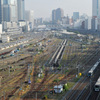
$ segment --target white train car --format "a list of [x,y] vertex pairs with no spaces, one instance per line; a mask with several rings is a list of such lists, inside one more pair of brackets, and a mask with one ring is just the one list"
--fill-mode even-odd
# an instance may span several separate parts
[[56,64],[60,56],[62,51],[63,51],[64,47],[64,45],[63,45],[60,50],[57,56],[56,57],[54,64],[55,63]]
[[67,40],[65,40],[63,44],[64,45],[66,45]]
[[61,55],[62,52],[65,47],[67,40],[64,40],[63,44],[57,56],[56,56],[54,64],[55,63],[56,64]]
[[93,67],[89,70],[88,75],[88,77],[91,77],[94,73],[96,70],[100,62],[100,60],[96,62]]
[[61,47],[62,46],[59,46],[51,59],[49,63],[50,65],[52,61],[53,61]]
[[94,87],[94,90],[98,92],[100,91],[100,77],[99,77]]
[[59,52],[61,48],[62,44],[63,46],[64,41],[64,39],[59,46],[54,54],[51,59],[49,63],[49,66],[55,58]]

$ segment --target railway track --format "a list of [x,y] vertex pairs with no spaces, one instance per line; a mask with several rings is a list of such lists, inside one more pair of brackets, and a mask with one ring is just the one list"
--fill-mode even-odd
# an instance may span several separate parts
[[[37,89],[35,89],[36,91],[44,90],[42,89],[46,82],[46,79],[49,77],[45,77],[42,82],[43,82],[42,85],[38,84],[37,87]],[[34,87],[32,91],[32,92],[31,92],[29,97],[32,97],[34,91],[34,93],[36,93],[34,90]],[[91,50],[91,55],[89,57],[92,59],[94,58],[91,57],[93,53]],[[78,56],[80,56],[82,54],[80,53]],[[84,56],[84,59],[87,59],[85,57],[87,56]],[[78,62],[80,59],[81,58],[78,58]],[[40,96],[44,94],[42,94],[38,97],[42,97]],[[71,60],[74,61],[75,57],[74,59]],[[90,60],[86,63],[87,64]],[[51,79],[53,79],[52,77]],[[70,50],[69,51],[70,53]],[[72,52],[72,51],[71,50],[71,52]],[[93,61],[94,60],[92,60],[92,61]],[[84,62],[85,62],[85,61],[84,60]],[[85,66],[85,68],[86,68],[86,67]],[[81,87],[81,86],[80,85],[80,87]],[[48,87],[47,86],[47,88],[48,88]]]
[[59,64],[59,59],[60,59],[63,52],[66,44],[67,42],[67,40],[63,40],[58,47],[56,51],[49,62],[50,67],[51,66],[58,67],[59,66],[58,62]]
[[[36,85],[35,83],[35,85],[27,95],[23,100],[31,99],[34,95],[35,98],[36,92],[38,94],[37,98],[40,99],[44,96],[45,92],[46,94],[48,90],[49,92],[49,88],[54,86],[54,84],[50,83],[51,84],[46,84],[50,82],[50,81],[54,81],[53,80],[58,78],[59,74],[63,72],[61,70],[59,73],[57,72],[51,76],[49,76],[50,74],[47,75],[45,74],[46,75],[40,84]],[[68,73],[71,74],[71,73],[72,72]],[[63,68],[63,70],[64,70],[64,69]],[[69,76],[70,76],[70,75],[69,74]],[[59,85],[59,82],[58,83]],[[37,87],[37,88],[36,89],[36,87]]]
[[66,98],[66,100],[75,100],[75,97],[78,96],[76,95],[80,93],[81,89],[85,87],[87,83],[86,81],[88,81],[88,79],[89,78],[85,77],[80,81],[79,81],[75,87],[71,92]]
[[[81,93],[83,93],[83,90],[87,90],[86,89],[81,87],[81,84],[83,84],[80,82],[78,83],[78,87],[81,87],[80,89],[77,90],[77,85],[75,86],[76,87],[76,91],[74,91],[75,89],[74,90],[73,89],[70,96],[71,96],[71,99],[70,98],[66,97],[66,100],[78,100],[79,96],[81,96]],[[87,62],[86,62],[84,66],[86,68],[85,66],[87,66],[88,62],[90,65],[93,65],[93,62],[94,62],[99,59],[100,55],[98,55],[99,54],[99,50],[98,50],[98,53],[96,53],[96,55],[94,55],[94,57],[92,57],[92,59]],[[87,82],[87,84],[86,85],[83,85],[85,87],[88,86],[89,83],[88,81],[84,81],[84,82]],[[86,100],[86,99],[83,99],[81,98],[81,99],[79,99],[79,100]],[[98,55],[98,57],[96,58],[96,55]],[[88,92],[86,94],[88,94]],[[69,96],[69,94],[67,96]],[[75,94],[77,95],[75,96]],[[76,91],[78,91],[76,92]],[[72,95],[74,95],[72,96]],[[75,97],[73,98],[73,97]],[[80,84],[79,83],[80,83]],[[80,90],[81,90],[81,91]],[[74,91],[74,92],[73,91]],[[79,91],[80,91],[80,92]],[[85,97],[85,96],[84,96]]]
[[[99,71],[100,73],[100,68],[99,70],[100,67],[99,67],[93,78],[90,80],[89,78],[88,84],[89,84],[85,90],[84,88],[82,92],[80,92],[80,94],[76,100],[96,100],[98,96],[99,92],[95,92],[94,89],[94,87],[95,83],[100,75]],[[90,83],[91,81],[92,83]],[[92,82],[92,81],[93,81],[94,82]]]
[[[81,83],[85,85],[80,85],[80,86],[80,90],[82,87],[81,86],[83,86],[83,87],[89,84],[87,83]],[[88,81],[87,77],[86,80],[87,81]],[[88,63],[90,61],[89,59]],[[79,91],[78,93],[80,93]],[[84,82],[85,82],[85,81],[84,80]],[[78,84],[78,86],[79,86],[79,85]]]
[[[5,98],[5,100],[9,100],[10,97],[12,97],[14,94],[21,87],[19,85],[20,84],[20,81],[24,80],[25,76],[26,76],[27,69],[25,69],[22,73],[19,74],[19,75],[17,75],[18,78],[19,76],[23,76],[13,83],[13,85],[12,85],[15,88],[11,91],[9,93],[7,92],[5,97],[4,96],[0,97],[0,99],[2,99],[3,100]],[[14,84],[17,84],[17,85],[14,85]],[[10,84],[9,82],[8,84]],[[14,86],[13,85],[14,85]]]

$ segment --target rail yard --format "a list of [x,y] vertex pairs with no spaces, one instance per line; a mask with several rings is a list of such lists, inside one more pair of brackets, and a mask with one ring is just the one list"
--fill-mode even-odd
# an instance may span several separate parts
[[[96,36],[94,40],[91,40],[91,42],[89,45],[86,41],[90,41],[90,40],[84,37],[83,39],[84,41],[77,41],[76,42],[75,37],[72,36],[68,37],[64,34],[60,36],[56,36],[52,33],[53,34],[48,34],[47,37],[36,38],[34,41],[32,40],[22,47],[18,46],[14,49],[3,52],[0,53],[0,100],[100,100],[100,83],[98,83],[98,90],[96,90],[97,85],[96,83],[100,76],[100,44],[99,42],[95,42]],[[57,93],[54,89],[55,86],[59,86],[60,84],[63,88],[63,92],[62,90],[61,93]],[[58,87],[57,90],[58,92]]]

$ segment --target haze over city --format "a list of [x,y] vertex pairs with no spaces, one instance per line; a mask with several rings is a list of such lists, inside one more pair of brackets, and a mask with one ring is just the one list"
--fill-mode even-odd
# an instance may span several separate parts
[[0,0],[0,100],[100,100],[100,0]]
[[86,13],[87,15],[92,16],[92,0],[27,0],[25,1],[26,5],[26,9],[30,9],[34,10],[34,15],[35,19],[37,17],[45,17],[43,18],[48,17],[52,16],[51,15],[52,10],[58,8],[62,8],[64,10],[64,14],[66,15],[69,14],[67,15],[72,16],[73,12],[80,12],[80,14]]

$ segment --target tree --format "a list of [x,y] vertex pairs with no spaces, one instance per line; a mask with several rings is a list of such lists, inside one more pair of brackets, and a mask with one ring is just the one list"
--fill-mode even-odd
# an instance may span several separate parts
[[66,83],[63,87],[63,88],[66,92],[68,89],[67,84]]

